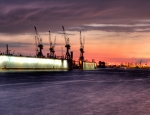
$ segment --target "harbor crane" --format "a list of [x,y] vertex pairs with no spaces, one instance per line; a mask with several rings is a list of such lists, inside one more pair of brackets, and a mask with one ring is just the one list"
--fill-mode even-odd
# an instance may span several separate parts
[[84,52],[84,43],[85,39],[84,36],[82,40],[81,31],[80,32],[80,60],[83,61],[84,61],[84,54],[83,56]]
[[80,30],[80,51],[79,64],[79,69],[83,70],[84,57],[83,53],[84,55],[84,36],[82,39],[81,32]]
[[[42,39],[38,33],[38,32],[35,26],[34,25],[36,35],[35,39],[36,49],[36,53],[37,57],[44,57],[42,51],[43,47],[42,43]],[[38,49],[39,46],[39,51]]]
[[36,36],[35,37],[35,45],[36,57],[38,53],[38,48]]
[[69,43],[69,39],[65,31],[64,26],[62,26],[63,30],[64,37],[65,41],[65,45],[66,49],[65,59],[71,59],[72,57],[70,53],[69,54],[70,47],[71,47]]
[[56,43],[56,38],[55,36],[54,43],[52,43],[51,38],[51,34],[49,30],[49,39],[50,49],[49,47],[50,53],[50,58],[55,58],[55,50],[54,50]]

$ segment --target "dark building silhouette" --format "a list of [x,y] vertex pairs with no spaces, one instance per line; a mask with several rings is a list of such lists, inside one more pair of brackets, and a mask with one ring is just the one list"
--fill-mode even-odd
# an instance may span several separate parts
[[105,68],[106,66],[105,67],[105,62],[101,61],[99,61],[99,63],[98,67],[101,68]]

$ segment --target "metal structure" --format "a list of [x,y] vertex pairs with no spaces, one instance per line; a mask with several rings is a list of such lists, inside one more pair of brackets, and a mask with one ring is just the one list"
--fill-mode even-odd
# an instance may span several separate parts
[[50,53],[50,58],[55,58],[56,57],[55,54],[55,48],[54,50],[56,43],[56,38],[55,36],[54,43],[52,45],[50,30],[49,32],[49,39],[50,49],[49,47]]
[[61,45],[62,57],[61,56],[62,60],[64,58],[63,51],[63,47]]
[[35,47],[36,57],[38,54],[38,48],[36,36],[35,37]]
[[69,52],[70,48],[71,47],[69,43],[69,39],[65,31],[64,26],[62,26],[63,30],[64,37],[65,41],[65,45],[66,49],[65,59],[71,59],[71,56]]
[[7,43],[6,45],[6,55],[13,55],[11,54],[10,53],[11,50],[9,50],[8,45]]
[[82,40],[81,32],[80,30],[80,60],[83,61],[84,61],[84,54],[83,56],[84,52],[84,40],[85,42],[84,36]]
[[9,55],[8,43],[7,45],[6,43],[6,55]]
[[[38,32],[35,26],[34,25],[36,35],[35,39],[36,49],[36,56],[39,57],[44,57],[42,51],[43,47],[42,43],[42,39],[38,33]],[[39,51],[38,49],[39,46]]]

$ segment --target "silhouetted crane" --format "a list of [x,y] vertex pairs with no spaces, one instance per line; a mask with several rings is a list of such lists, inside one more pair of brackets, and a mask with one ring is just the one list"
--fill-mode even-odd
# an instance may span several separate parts
[[79,69],[83,70],[83,66],[84,58],[83,54],[84,52],[84,37],[82,40],[81,32],[80,30],[80,52],[79,65]]
[[50,53],[50,58],[55,58],[55,50],[54,50],[56,42],[56,38],[55,36],[54,43],[52,45],[50,30],[49,32],[49,39],[50,49],[49,47]]
[[84,54],[83,56],[84,50],[84,40],[85,42],[84,36],[82,40],[81,31],[80,32],[80,60],[84,61]]
[[64,58],[63,51],[63,47],[61,45],[62,57],[61,56],[62,60]]
[[70,48],[71,47],[69,43],[69,39],[66,33],[65,32],[64,26],[62,26],[63,30],[64,37],[65,41],[66,52],[65,59],[71,59],[71,56],[69,52]]
[[35,45],[36,57],[38,54],[38,48],[36,36],[35,37]]
[[35,49],[37,50],[37,57],[44,57],[42,53],[43,46],[42,43],[42,39],[38,33],[38,32],[35,26],[34,26],[36,34],[35,41],[35,42],[37,45],[38,48],[39,46],[39,50]]

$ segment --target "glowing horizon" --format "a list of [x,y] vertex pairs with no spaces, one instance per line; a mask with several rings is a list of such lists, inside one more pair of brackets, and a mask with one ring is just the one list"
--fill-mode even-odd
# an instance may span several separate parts
[[90,61],[94,58],[96,62],[103,61],[112,63],[133,62],[138,62],[143,59],[142,63],[150,63],[150,48],[149,50],[150,42],[150,22],[149,9],[150,1],[143,2],[141,0],[123,1],[118,0],[114,1],[106,1],[96,0],[93,2],[89,0],[75,1],[68,2],[68,0],[59,1],[45,1],[47,0],[39,1],[41,0],[31,1],[27,0],[23,2],[17,0],[12,2],[8,1],[10,0],[1,2],[0,8],[4,10],[0,11],[1,20],[0,18],[0,51],[5,52],[6,50],[5,45],[8,44],[11,51],[11,53],[17,54],[30,55],[35,55],[35,45],[34,39],[35,35],[34,26],[36,26],[39,34],[40,34],[43,40],[44,49],[43,50],[43,54],[46,56],[49,51],[48,31],[51,31],[52,37],[52,43],[56,35],[56,55],[61,56],[62,54],[62,46],[63,48],[63,55],[65,55],[65,41],[62,34],[62,25],[64,25],[67,34],[70,39],[70,43],[71,47],[70,51],[74,51],[74,59],[78,61],[80,54],[79,31],[82,31],[82,36],[85,36],[85,51],[84,58]]
[[[93,31],[89,31],[85,32],[82,32],[82,36],[85,36],[85,43],[84,47],[85,52],[84,54],[85,60],[92,61],[93,58],[96,62],[101,61],[117,63],[128,62],[136,62],[140,60],[142,60],[147,63],[149,60],[149,56],[150,50],[148,49],[149,47],[149,42],[148,44],[149,38],[148,39],[149,33],[140,33],[139,35],[140,37],[135,37],[136,41],[132,39],[130,39],[137,35],[139,33],[133,33],[127,34],[123,32],[119,33],[118,37],[114,36],[114,35],[118,33],[113,32]],[[30,34],[32,35],[13,35],[15,36],[8,35],[4,35],[4,39],[1,39],[1,44],[4,43],[8,43],[11,54],[15,49],[15,54],[31,55],[35,55],[34,35]],[[79,32],[68,32],[68,36],[70,39],[70,43],[71,47],[70,51],[74,51],[74,60],[78,60],[80,55],[80,51],[79,50],[80,46],[79,39]],[[65,50],[66,52],[65,46],[65,42],[63,37],[62,34],[52,34],[52,40],[53,42],[55,35],[56,37],[56,44],[55,48],[57,57],[62,55],[62,46],[63,48],[63,55],[65,55]],[[43,39],[43,43],[44,45],[43,54],[46,56],[49,51],[49,47],[48,34],[44,33],[40,35]],[[6,50],[5,45],[7,44],[3,44],[3,47],[1,47],[1,52],[5,52]],[[5,39],[10,37],[14,40],[13,41],[12,43],[11,39]],[[99,33],[101,34],[99,36],[98,32]],[[109,36],[106,35],[110,34],[109,35]]]

